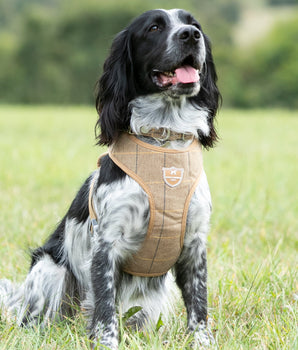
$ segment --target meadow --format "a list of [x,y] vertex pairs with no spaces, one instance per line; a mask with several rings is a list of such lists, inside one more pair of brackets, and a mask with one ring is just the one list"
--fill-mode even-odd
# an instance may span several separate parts
[[[297,148],[298,112],[281,110],[222,110],[218,117],[217,128],[221,139],[215,149],[204,152],[204,161],[213,199],[213,213],[211,229],[208,239],[209,293],[209,315],[216,343],[211,349],[298,349],[298,285],[297,272],[298,224],[297,181],[298,177]],[[103,150],[94,145],[94,126],[96,119],[95,109],[88,107],[44,107],[0,106],[0,278],[8,278],[16,282],[24,280],[30,262],[28,250],[41,244],[63,216],[80,185],[95,167],[97,158]],[[0,317],[0,349],[79,349],[88,349],[88,339],[85,333],[85,320],[80,314],[73,320],[64,320],[46,328],[22,329]],[[178,299],[176,310],[170,322],[146,334],[129,331],[120,325],[121,339],[120,350],[137,349],[188,349],[192,338],[186,334],[186,313],[182,302]]]

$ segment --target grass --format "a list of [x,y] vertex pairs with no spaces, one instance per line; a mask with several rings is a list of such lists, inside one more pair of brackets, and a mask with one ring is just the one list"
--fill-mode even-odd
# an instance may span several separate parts
[[[231,111],[223,110],[218,117],[218,129],[222,139],[216,148],[206,153],[204,159],[213,198],[213,215],[209,243],[208,261],[209,265],[209,311],[217,343],[213,349],[297,349],[298,288],[297,267],[298,230],[297,223],[297,149],[298,112],[292,111],[273,110],[261,111]],[[89,173],[95,168],[97,157],[103,150],[94,146],[93,128],[96,118],[95,110],[85,107],[25,107],[1,106],[0,111],[0,237],[0,278],[7,278],[20,282],[25,278],[29,263],[27,248],[40,245],[64,214],[76,191]],[[44,329],[21,329],[0,319],[0,349],[88,349],[88,340],[85,334],[85,320],[79,315],[76,319],[64,321]],[[146,335],[131,333],[121,327],[122,338],[120,349],[187,349],[190,341],[185,334],[186,311],[180,300],[176,313],[170,323]]]

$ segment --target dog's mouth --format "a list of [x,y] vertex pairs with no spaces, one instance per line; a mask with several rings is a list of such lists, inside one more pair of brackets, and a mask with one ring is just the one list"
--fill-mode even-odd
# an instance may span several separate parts
[[160,88],[167,88],[171,86],[174,86],[178,84],[194,84],[200,81],[200,71],[201,73],[200,67],[196,67],[188,63],[185,59],[184,62],[179,66],[171,70],[167,71],[162,71],[155,69],[151,73],[153,83]]

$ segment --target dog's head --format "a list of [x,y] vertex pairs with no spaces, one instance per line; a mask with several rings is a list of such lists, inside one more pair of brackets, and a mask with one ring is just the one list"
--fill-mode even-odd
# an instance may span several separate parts
[[98,138],[99,144],[109,145],[114,142],[122,131],[128,130],[130,122],[129,102],[139,96],[151,94],[160,94],[169,99],[178,100],[186,97],[196,108],[206,108],[208,112],[209,135],[199,135],[203,145],[210,148],[217,138],[213,122],[218,106],[220,95],[216,85],[217,77],[213,61],[209,39],[204,34],[200,25],[191,14],[183,10],[154,10],[146,12],[137,18],[124,30],[117,35],[113,42],[110,54],[105,62],[102,76],[99,81],[96,99],[96,106],[100,116],[97,125],[100,131]]

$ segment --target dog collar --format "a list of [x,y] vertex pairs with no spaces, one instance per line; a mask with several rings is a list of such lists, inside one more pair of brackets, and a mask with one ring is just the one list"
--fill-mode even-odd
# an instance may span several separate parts
[[[184,141],[193,140],[195,136],[191,133],[180,133],[172,131],[166,128],[153,128],[149,129],[145,127],[141,127],[139,136],[140,135],[145,137],[149,137],[161,142],[170,141]],[[138,135],[136,134],[131,131],[129,133],[136,136]]]

